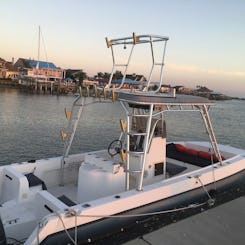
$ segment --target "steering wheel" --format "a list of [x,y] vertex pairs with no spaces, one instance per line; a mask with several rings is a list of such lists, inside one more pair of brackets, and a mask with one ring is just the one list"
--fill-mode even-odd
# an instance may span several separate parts
[[115,156],[115,155],[119,154],[122,148],[122,141],[118,139],[115,140],[114,140],[109,144],[108,148],[108,152],[111,157]]

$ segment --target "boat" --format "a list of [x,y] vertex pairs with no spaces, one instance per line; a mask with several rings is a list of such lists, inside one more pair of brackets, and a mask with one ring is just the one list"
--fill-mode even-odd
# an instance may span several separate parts
[[[155,35],[136,35],[134,32],[132,36],[110,40],[106,39],[107,46],[112,52],[113,63],[112,74],[107,85],[101,88],[94,86],[93,93],[90,88],[77,94],[70,109],[65,110],[68,121],[66,128],[60,132],[64,143],[64,151],[62,156],[5,165],[0,167],[0,185],[1,189],[0,204],[0,244],[7,244],[23,243],[28,245],[45,244],[83,244],[96,242],[100,239],[120,232],[131,225],[153,216],[201,207],[205,205],[214,205],[215,200],[214,193],[244,184],[245,178],[245,150],[236,148],[226,145],[218,144],[211,121],[209,113],[214,104],[205,98],[178,94],[173,90],[168,93],[161,93],[165,52],[168,37]],[[118,126],[120,133],[116,139],[111,139],[109,145],[105,145],[104,149],[74,154],[70,154],[70,150],[79,120],[87,118],[81,115],[86,112],[84,108],[96,104],[107,105],[108,102],[122,107],[125,113],[118,121]],[[199,125],[206,129],[209,141],[186,141],[168,142],[167,137],[167,123],[166,113],[178,114],[183,113],[197,113],[204,122]],[[141,45],[148,46],[152,55],[152,65],[147,81],[137,88],[123,88],[127,71],[134,53],[134,49]],[[125,46],[130,49],[128,58],[125,63],[117,63],[113,50]],[[125,68],[123,78],[120,85],[113,84],[113,73],[118,66]],[[154,44],[162,44],[162,50],[160,63],[155,58]],[[158,66],[160,73],[158,82],[153,81],[153,72]]]

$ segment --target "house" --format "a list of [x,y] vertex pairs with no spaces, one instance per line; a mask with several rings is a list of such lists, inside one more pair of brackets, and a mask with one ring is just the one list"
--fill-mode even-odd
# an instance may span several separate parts
[[23,76],[34,78],[33,77],[43,78],[47,78],[52,81],[59,80],[63,79],[64,75],[64,70],[56,66],[51,62],[39,61],[31,59],[29,59],[19,58],[15,64],[15,66]]
[[83,86],[90,86],[91,87],[100,85],[99,84],[99,82],[95,80],[88,79],[84,79],[83,82]]
[[134,81],[142,82],[146,81],[146,77],[145,79],[144,75],[139,75],[134,73],[132,74],[128,74],[127,73],[126,78],[131,80]]
[[4,59],[0,58],[0,68],[1,68],[5,65],[6,61]]
[[[125,78],[125,79],[124,83],[123,88],[127,88],[127,89],[131,88],[135,88],[143,84],[141,83],[143,82],[133,80],[129,78]],[[122,81],[122,78],[117,79],[113,80],[112,79],[112,84],[113,84],[117,87],[121,85]]]
[[[144,81],[146,81],[146,79],[143,75],[139,75],[134,73],[132,74],[126,74],[125,81],[123,88],[132,88],[144,85]],[[108,73],[104,73],[100,72],[95,76],[94,80],[98,81],[99,85],[102,86],[106,86],[108,83],[110,76],[110,74]],[[120,71],[116,71],[113,75],[112,82],[111,82],[113,86],[119,87],[122,81],[123,75]]]
[[19,73],[18,69],[12,64],[12,62],[5,61],[4,59],[0,58],[0,78],[11,78],[13,79],[18,77]]
[[0,58],[0,78],[5,78],[5,74],[4,76],[6,70],[6,66],[5,68],[6,61],[4,59]]
[[163,84],[162,86],[161,84],[160,92],[165,93],[169,93],[171,90],[171,86],[169,85]]
[[193,94],[193,89],[191,88],[186,87],[181,85],[173,87],[176,89],[176,93],[185,94]]
[[82,83],[82,82],[86,77],[87,79],[87,74],[81,69],[67,69],[65,72],[65,78],[69,78],[73,80],[73,82]]
[[7,70],[5,72],[5,78],[17,79],[19,75],[19,71],[18,70],[11,62],[7,62],[6,65]]

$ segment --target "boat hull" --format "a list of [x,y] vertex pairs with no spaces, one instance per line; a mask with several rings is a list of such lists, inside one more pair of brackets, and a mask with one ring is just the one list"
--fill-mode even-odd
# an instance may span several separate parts
[[[131,225],[136,225],[138,221],[144,221],[145,219],[149,219],[149,216],[145,216],[143,217],[112,218],[106,218],[102,219],[77,227],[77,232],[78,244],[84,244],[96,241],[97,240],[102,239],[119,232]],[[193,203],[200,202],[209,200],[207,194],[204,189],[200,187],[184,193],[165,199],[143,206],[128,211],[120,214],[140,214],[163,211],[173,209],[180,207],[186,206]],[[216,193],[221,193],[227,191],[236,187],[244,187],[245,181],[245,170],[244,170],[231,176],[216,182],[214,187],[214,183],[210,184],[204,187],[211,193],[214,189]],[[41,244],[45,245],[58,244],[67,244],[71,242],[64,230],[63,231],[48,236]],[[69,229],[69,233],[73,239],[75,235],[75,228]]]

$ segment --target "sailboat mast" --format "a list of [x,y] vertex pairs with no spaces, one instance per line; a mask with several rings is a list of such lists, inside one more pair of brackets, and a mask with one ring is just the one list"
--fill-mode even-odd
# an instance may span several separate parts
[[38,55],[37,60],[39,63],[40,55],[40,27],[39,25],[38,39]]

